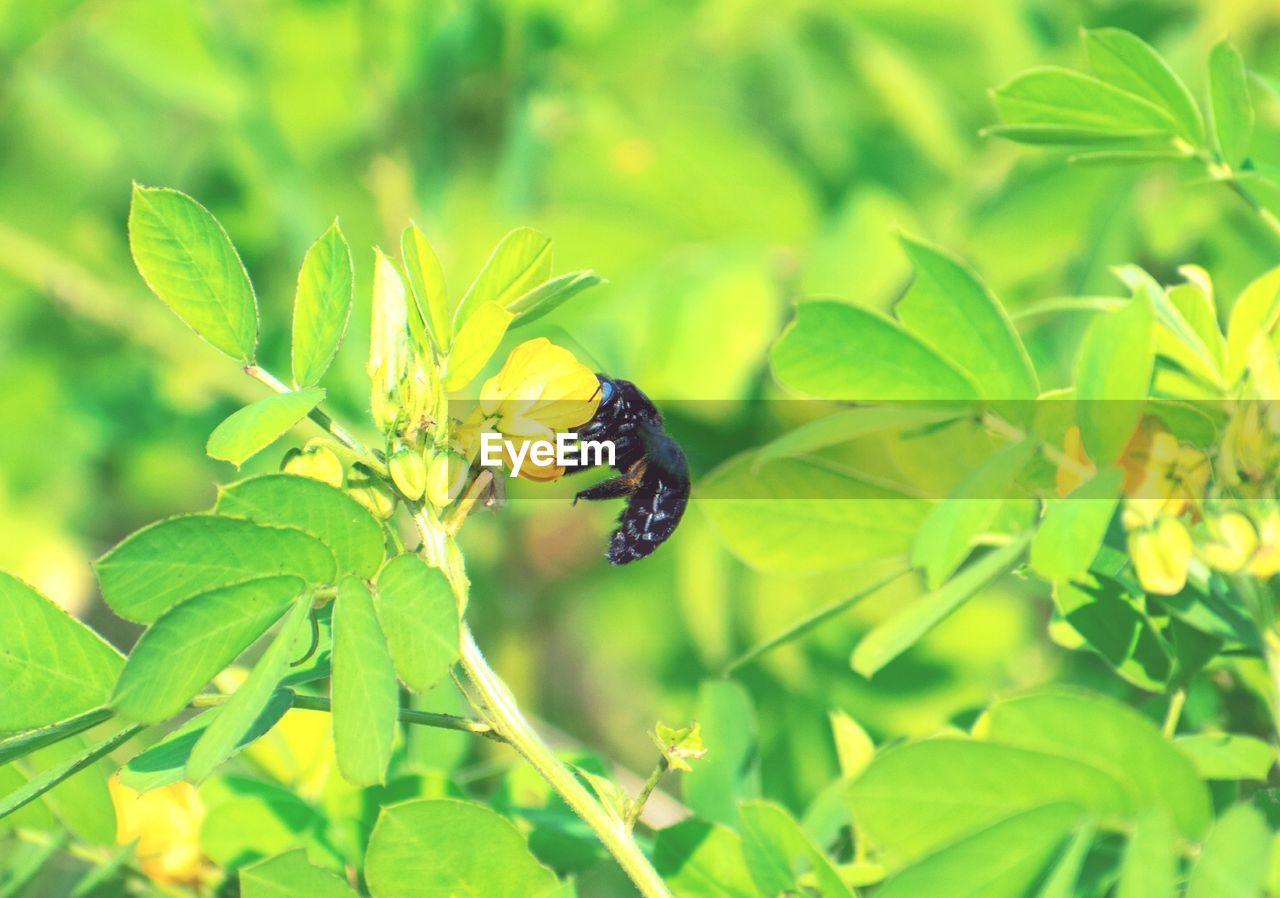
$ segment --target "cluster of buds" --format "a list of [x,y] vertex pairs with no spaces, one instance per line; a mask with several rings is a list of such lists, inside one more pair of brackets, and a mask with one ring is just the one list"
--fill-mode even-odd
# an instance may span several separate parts
[[[1124,472],[1121,522],[1126,532],[1127,550],[1140,583],[1149,594],[1174,595],[1184,588],[1194,558],[1215,572],[1266,579],[1280,572],[1280,440],[1280,420],[1267,402],[1248,400],[1235,404],[1216,446],[1207,451],[1179,441],[1157,417],[1145,417],[1134,432],[1119,462]],[[1079,432],[1073,428],[1064,443],[1065,454],[1073,461],[1088,464],[1080,445]],[[1059,467],[1059,489],[1073,486],[1073,475]]]

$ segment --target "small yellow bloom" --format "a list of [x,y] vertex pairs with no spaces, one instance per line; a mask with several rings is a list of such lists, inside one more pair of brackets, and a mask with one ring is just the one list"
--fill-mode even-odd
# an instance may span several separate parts
[[1096,468],[1085,453],[1079,425],[1071,425],[1064,434],[1063,455],[1067,461],[1058,465],[1056,471],[1056,489],[1059,496],[1065,498],[1086,481],[1091,479],[1096,472]]
[[[577,360],[572,353],[544,338],[537,338],[521,344],[512,351],[499,373],[484,383],[476,409],[459,430],[458,440],[468,458],[474,458],[479,450],[483,433],[497,433],[519,445],[531,440],[554,441],[557,432],[567,431],[586,423],[593,417],[599,404],[600,386],[595,373]],[[519,475],[533,481],[554,480],[565,472],[556,464],[539,465],[526,458]],[[512,452],[507,450],[508,463],[513,464]]]
[[1185,525],[1178,518],[1166,517],[1157,521],[1154,526],[1131,530],[1128,535],[1128,550],[1143,589],[1150,593],[1162,595],[1172,595],[1181,591],[1185,586],[1192,549],[1192,539]]
[[1266,579],[1280,572],[1280,510],[1272,508],[1257,522],[1258,543],[1257,548],[1247,568],[1248,573],[1260,579]]
[[200,847],[200,833],[206,811],[194,787],[188,783],[182,782],[140,793],[122,784],[114,774],[108,782],[117,817],[117,841],[121,844],[136,842],[136,854],[141,870],[158,883],[191,885],[199,881],[205,864]]
[[1249,563],[1259,544],[1258,534],[1252,523],[1244,514],[1233,510],[1217,515],[1211,516],[1206,520],[1210,541],[1197,547],[1199,556],[1213,569],[1227,573],[1238,573]]

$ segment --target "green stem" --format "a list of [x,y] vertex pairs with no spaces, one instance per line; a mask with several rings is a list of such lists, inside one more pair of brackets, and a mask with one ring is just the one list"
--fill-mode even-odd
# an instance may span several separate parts
[[1176,733],[1177,727],[1187,696],[1186,689],[1178,689],[1171,694],[1169,706],[1167,710],[1162,729],[1165,737],[1171,739]]
[[461,637],[461,663],[486,708],[495,729],[560,795],[597,836],[645,898],[671,898],[671,893],[632,837],[629,826],[604,807],[554,754],[523,715],[510,691],[489,665],[464,621]]
[[1275,213],[1261,203],[1253,193],[1238,180],[1233,175],[1224,180],[1228,187],[1249,206],[1272,233],[1275,237],[1280,238],[1280,220]]
[[649,798],[657,786],[661,778],[669,769],[668,759],[664,755],[659,761],[628,809],[624,823],[628,829],[632,829],[640,817]]
[[[381,476],[387,477],[387,468],[362,442],[339,423],[317,406],[308,413],[308,418],[326,431],[367,466]],[[291,388],[268,371],[255,364],[247,364],[243,369],[246,374],[279,394],[293,392]]]
[[[482,721],[450,715],[401,707],[398,711],[398,720],[404,723],[468,733],[501,742],[506,741],[492,726]],[[291,707],[297,709],[331,712],[331,701],[325,697],[296,694],[293,698]],[[197,695],[190,703],[191,708],[204,708],[218,706],[226,703],[230,696],[219,694]]]

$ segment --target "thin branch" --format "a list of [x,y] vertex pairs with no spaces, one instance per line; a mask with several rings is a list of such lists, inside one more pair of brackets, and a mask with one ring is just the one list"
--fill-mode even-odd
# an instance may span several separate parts
[[649,798],[656,788],[661,778],[669,769],[669,762],[667,756],[662,756],[636,797],[631,803],[627,810],[624,820],[624,824],[628,829],[632,829],[644,810]]
[[[398,720],[404,723],[468,733],[500,742],[507,741],[492,727],[483,721],[446,714],[401,707],[398,711]],[[291,706],[296,709],[332,712],[331,701],[324,697],[295,694]],[[208,694],[195,697],[189,704],[194,708],[206,708],[225,704],[230,696],[219,694]]]

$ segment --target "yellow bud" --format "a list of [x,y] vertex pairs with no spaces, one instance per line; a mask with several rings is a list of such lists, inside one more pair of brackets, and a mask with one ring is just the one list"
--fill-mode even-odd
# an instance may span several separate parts
[[396,504],[396,497],[381,481],[362,472],[353,475],[348,482],[348,494],[380,520],[388,520],[394,512]]
[[1199,547],[1199,554],[1210,567],[1226,573],[1238,573],[1250,560],[1258,546],[1258,535],[1252,524],[1246,516],[1238,512],[1231,511],[1209,518],[1206,523],[1212,541]]
[[320,481],[339,489],[344,486],[345,474],[342,462],[333,450],[322,444],[309,444],[304,449],[291,451],[284,459],[282,470],[287,473]]
[[1175,518],[1162,518],[1152,527],[1131,531],[1128,536],[1128,549],[1142,587],[1150,594],[1172,595],[1181,591],[1185,585],[1192,548],[1191,537],[1183,523]]
[[1273,508],[1264,515],[1258,523],[1258,546],[1247,569],[1249,574],[1262,579],[1268,578],[1280,572],[1280,510]]
[[459,454],[451,451],[437,453],[431,460],[427,475],[427,497],[431,504],[437,507],[447,506],[456,499],[464,487],[469,467],[465,458]]
[[393,481],[396,487],[404,497],[412,501],[417,501],[425,493],[427,478],[427,470],[421,454],[409,446],[403,446],[394,452],[389,461],[388,466]]

